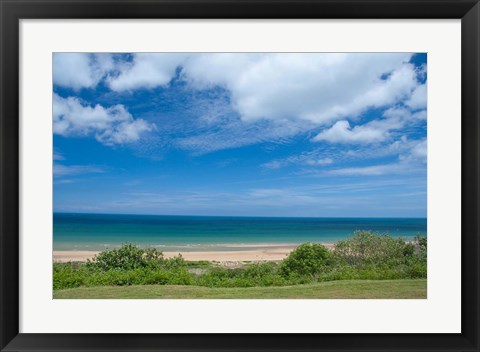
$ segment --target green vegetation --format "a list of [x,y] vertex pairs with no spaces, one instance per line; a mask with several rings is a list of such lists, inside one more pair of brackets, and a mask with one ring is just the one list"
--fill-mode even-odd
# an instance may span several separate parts
[[[206,288],[256,288],[296,286],[282,291],[271,290],[279,294],[311,288],[313,297],[319,293],[314,292],[316,285],[321,282],[344,280],[375,280],[424,279],[427,275],[427,238],[418,236],[414,242],[408,242],[383,234],[379,235],[366,231],[357,231],[351,239],[338,242],[332,251],[320,244],[304,243],[291,252],[287,258],[280,262],[269,262],[249,263],[240,268],[225,268],[206,261],[187,262],[180,255],[169,259],[164,258],[163,254],[155,249],[142,249],[130,244],[124,245],[120,249],[104,251],[86,263],[53,263],[53,290],[59,290],[83,287],[106,286],[159,285],[179,285],[188,294],[223,295],[222,291],[210,291]],[[152,294],[168,295],[168,289],[156,288]],[[237,297],[238,293],[227,291],[224,295],[233,294]],[[183,286],[197,286],[189,291]],[[254,290],[244,292],[255,294]]]
[[337,258],[323,245],[319,244],[304,243],[291,252],[288,257],[281,262],[280,269],[280,274],[285,277],[317,276],[322,273],[328,271],[328,269],[335,266]]
[[214,299],[268,299],[275,298],[308,299],[422,299],[427,298],[427,283],[425,279],[416,280],[350,281],[337,281],[290,286],[274,287],[228,288],[213,288],[197,286],[180,286],[160,285],[138,286],[114,286],[84,287],[54,291],[54,299],[152,299],[156,298],[177,299],[209,298]]
[[162,253],[154,249],[142,249],[132,244],[126,244],[119,249],[103,251],[93,259],[84,264],[76,263],[53,263],[53,289],[61,289],[85,286],[99,286],[152,285],[191,285],[195,283],[193,275],[189,272],[187,263],[180,255],[166,260]]

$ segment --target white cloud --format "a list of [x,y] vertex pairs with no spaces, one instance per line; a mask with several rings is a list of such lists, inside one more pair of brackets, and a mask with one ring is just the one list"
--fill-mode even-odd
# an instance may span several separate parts
[[382,156],[396,154],[398,155],[398,161],[392,163],[376,165],[356,167],[349,167],[330,170],[327,172],[334,175],[351,176],[356,176],[354,175],[365,176],[382,175],[396,173],[411,173],[416,169],[425,170],[424,165],[427,160],[427,139],[413,140],[409,140],[405,135],[401,139],[383,148],[383,154],[377,155],[375,156]]
[[57,151],[54,150],[53,153],[53,160],[63,160],[65,159],[63,155]]
[[217,121],[217,125],[213,128],[209,128],[205,129],[197,125],[197,129],[193,129],[191,135],[187,135],[176,140],[175,145],[183,149],[189,150],[196,154],[202,154],[218,150],[241,147],[242,146],[265,142],[273,142],[281,144],[289,140],[289,138],[299,133],[305,128],[313,127],[309,124],[296,121],[270,121],[244,122],[236,118]]
[[384,111],[383,116],[388,119],[396,120],[399,127],[403,127],[406,124],[420,120],[426,120],[427,117],[426,110],[422,110],[413,112],[405,108],[394,107]]
[[[379,175],[388,173],[411,170],[415,168],[422,169],[427,157],[427,139],[409,139],[407,135],[397,136],[395,141],[387,143],[380,143],[366,147],[363,145],[354,149],[345,150],[343,146],[336,146],[329,148],[323,146],[281,159],[276,159],[261,165],[261,167],[272,170],[279,169],[291,165],[303,166],[299,173],[301,175],[319,176],[327,174],[348,175]],[[373,164],[381,158],[394,158],[398,159],[388,164],[363,166],[332,169],[333,164],[341,165],[345,163],[358,162],[361,160],[372,160],[371,164]]]
[[409,144],[409,149],[407,152],[400,154],[399,158],[401,162],[412,163],[416,162],[427,163],[427,138],[419,141],[411,141]]
[[356,167],[344,168],[332,170],[328,173],[335,175],[348,176],[375,176],[394,173],[398,173],[399,171],[404,169],[403,166],[398,163],[389,163],[391,164],[376,165],[372,166]]
[[426,83],[420,85],[415,88],[410,97],[405,103],[407,106],[415,110],[418,109],[426,109],[427,105],[427,87]]
[[279,159],[268,162],[261,165],[262,167],[273,170],[281,168],[290,165],[297,165],[314,167],[323,166],[327,166],[333,164],[334,160],[330,157],[322,157],[323,151],[313,150],[315,151],[305,152],[298,155],[293,155],[283,159]]
[[96,166],[86,165],[66,165],[54,163],[53,168],[53,175],[56,177],[72,176],[75,175],[91,173],[101,173],[105,172],[104,169]]
[[110,88],[115,91],[123,91],[144,88],[153,88],[167,85],[175,75],[177,67],[181,64],[185,57],[183,54],[147,53],[140,53],[133,56],[133,61],[128,64],[124,64],[117,76],[109,76],[107,82]]
[[369,124],[358,126],[351,128],[349,122],[345,120],[337,122],[329,129],[323,131],[311,140],[316,141],[325,141],[335,143],[371,143],[385,140],[388,136],[388,127],[383,128]]
[[202,89],[220,86],[229,91],[233,108],[238,112],[243,120],[248,121],[259,119],[301,119],[321,124],[343,118],[356,116],[370,107],[383,107],[409,98],[419,84],[416,78],[418,73],[414,65],[407,63],[412,54],[384,53],[358,53],[354,54],[318,53],[267,54],[219,53],[198,54],[152,53],[133,54],[133,61],[117,63],[114,71],[110,72],[106,80],[111,90],[120,91],[167,86],[175,76],[177,69],[181,69],[181,76],[192,88]]
[[139,140],[142,134],[154,129],[155,125],[149,123],[142,119],[134,119],[131,114],[127,111],[123,105],[116,105],[106,108],[98,104],[94,106],[83,104],[78,98],[74,97],[63,98],[54,93],[53,102],[53,129],[54,133],[64,136],[81,135],[85,136],[93,134],[98,141],[107,145],[131,143]]
[[[162,53],[138,53],[128,57],[106,54],[54,54],[54,80],[56,84],[74,88],[93,87],[103,80],[111,90],[119,92],[168,86],[177,73],[190,89],[199,90],[215,87],[223,87],[228,94],[227,106],[239,117],[224,119],[220,124],[215,116],[197,116],[198,123],[204,122],[196,132],[174,141],[176,146],[201,153],[290,137],[312,129],[322,129],[312,141],[325,141],[333,143],[354,143],[365,144],[390,140],[391,131],[401,129],[408,120],[426,118],[426,84],[421,84],[417,79],[427,68],[418,69],[408,62],[412,54],[406,53],[267,53],[216,53],[194,54]],[[143,120],[128,121],[133,118],[121,104],[106,109],[98,105],[94,107],[83,106],[84,114],[92,119],[82,124],[75,119],[75,124],[66,117],[55,122],[56,134],[84,134],[95,133],[96,139],[106,144],[128,143],[139,139],[140,135],[153,127]],[[409,116],[393,116],[395,112],[385,113],[384,118],[362,125],[352,125],[359,115],[371,108],[385,108],[402,105],[419,112],[413,113],[405,109]],[[114,119],[116,128],[96,126],[106,122],[105,114]],[[214,119],[215,129],[205,130],[205,124],[211,124]]]
[[76,90],[83,88],[94,88],[99,82],[108,72],[114,68],[114,64],[112,56],[108,54],[67,53],[53,53],[53,82],[58,85]]
[[263,167],[268,169],[275,170],[280,168],[286,165],[286,164],[287,163],[282,160],[274,160],[269,162],[268,162],[261,165]]
[[309,159],[305,161],[306,164],[312,166],[321,165],[319,166],[329,165],[333,163],[333,159],[329,158],[324,158],[322,159],[317,160],[313,159]]
[[[398,137],[395,141],[388,143],[384,143],[374,146],[370,145],[366,148],[362,145],[353,149],[339,151],[338,159],[342,161],[354,161],[371,159],[375,159],[393,156],[397,156],[400,160],[410,158],[412,151],[417,145],[422,144],[426,149],[426,138],[422,139],[409,139],[407,135],[405,134]],[[419,162],[425,162],[421,158],[415,157],[414,159]],[[416,155],[420,155],[422,153],[415,153]]]
[[61,154],[58,151],[54,150],[53,155],[53,176],[56,178],[55,183],[59,184],[72,183],[77,181],[68,177],[82,174],[99,173],[104,173],[105,169],[102,167],[91,165],[67,165],[57,162],[65,160],[65,157]]
[[358,125],[352,128],[347,120],[337,121],[332,127],[325,129],[313,138],[312,141],[326,141],[332,143],[351,143],[366,144],[380,142],[384,141],[390,138],[390,132],[394,130],[399,130],[411,123],[415,123],[426,118],[426,110],[422,110],[412,113],[409,109],[395,107],[386,110],[383,114],[384,118],[373,120],[363,125]]
[[[347,116],[355,116],[370,107],[380,107],[395,103],[408,97],[418,84],[414,66],[407,63],[411,54],[325,54],[207,54],[191,56],[183,65],[183,76],[193,87],[202,88],[218,85],[230,91],[233,106],[244,120],[267,119],[298,118],[318,123],[323,123]],[[382,74],[391,73],[386,79],[382,79]]]
[[102,132],[98,132],[96,135],[97,140],[107,145],[120,144],[124,144],[133,142],[138,141],[143,133],[151,131],[154,129],[154,125],[149,123],[143,119],[139,119],[133,120],[133,118],[127,121],[123,121],[115,125],[110,128],[106,129]]

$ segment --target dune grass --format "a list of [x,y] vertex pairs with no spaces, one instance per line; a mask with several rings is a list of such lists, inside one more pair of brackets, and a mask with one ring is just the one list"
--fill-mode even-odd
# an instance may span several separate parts
[[409,279],[407,280],[367,280],[335,281],[293,286],[269,287],[227,288],[214,288],[195,286],[158,285],[118,286],[82,287],[54,291],[53,299],[174,299],[270,299],[274,298],[305,299],[427,299],[427,281],[423,279]]

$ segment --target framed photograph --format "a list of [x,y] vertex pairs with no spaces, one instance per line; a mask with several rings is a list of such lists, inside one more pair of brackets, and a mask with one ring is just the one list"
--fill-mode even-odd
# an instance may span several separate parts
[[478,238],[479,142],[479,3],[473,0],[367,1],[185,1],[1,1],[2,26],[1,53],[1,292],[0,343],[2,351],[95,350],[314,350],[479,351],[479,242]]

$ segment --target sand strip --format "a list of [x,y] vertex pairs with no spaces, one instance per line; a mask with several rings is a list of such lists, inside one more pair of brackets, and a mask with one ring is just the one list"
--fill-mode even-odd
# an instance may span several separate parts
[[[223,262],[236,261],[276,261],[284,259],[296,246],[292,245],[290,246],[279,247],[275,246],[266,248],[231,251],[191,251],[169,252],[164,252],[165,257],[169,258],[181,253],[185,260],[196,261],[202,260]],[[82,262],[92,258],[100,252],[97,251],[53,251],[53,260],[56,262],[61,262],[78,261]],[[332,248],[333,244],[323,244],[328,248]]]

